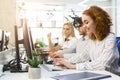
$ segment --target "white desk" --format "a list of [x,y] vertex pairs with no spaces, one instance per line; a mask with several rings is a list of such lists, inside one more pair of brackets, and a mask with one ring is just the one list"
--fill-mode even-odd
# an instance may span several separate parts
[[[43,68],[42,68],[41,72],[42,70],[41,75],[41,79],[36,79],[37,80],[55,80],[50,78],[50,77],[55,75],[62,74],[74,73],[79,72],[84,72],[84,71],[70,70],[59,71],[55,71],[49,72]],[[8,71],[9,72],[5,72],[4,71],[3,76],[0,77],[0,80],[30,80],[32,79],[28,79],[28,73],[11,73]],[[120,80],[120,77],[116,75],[106,71],[88,71],[91,72],[105,74],[109,74],[113,77],[102,79],[103,80]],[[35,80],[35,79],[34,79],[34,80]]]

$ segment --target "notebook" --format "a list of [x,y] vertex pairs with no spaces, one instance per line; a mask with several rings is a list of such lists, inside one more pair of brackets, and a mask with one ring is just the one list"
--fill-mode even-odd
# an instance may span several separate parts
[[46,70],[51,71],[60,71],[64,70],[64,68],[60,66],[55,66],[51,64],[44,64],[42,65]]
[[111,77],[111,75],[101,74],[89,72],[83,72],[79,73],[75,73],[63,75],[60,75],[52,77],[51,78],[58,80],[99,80],[100,79],[107,78]]

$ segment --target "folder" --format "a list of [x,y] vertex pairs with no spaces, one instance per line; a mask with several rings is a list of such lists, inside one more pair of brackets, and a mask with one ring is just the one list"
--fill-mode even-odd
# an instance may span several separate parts
[[81,72],[79,73],[74,73],[62,75],[60,75],[52,77],[53,79],[58,80],[97,80],[105,78],[110,78],[111,76],[112,75],[105,74],[101,74],[90,72]]

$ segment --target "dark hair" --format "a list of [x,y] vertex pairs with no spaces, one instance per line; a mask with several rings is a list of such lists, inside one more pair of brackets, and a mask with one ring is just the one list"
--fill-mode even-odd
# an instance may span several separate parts
[[[110,28],[112,25],[111,17],[110,17],[106,11],[101,8],[97,6],[91,6],[91,7],[84,11],[83,14],[90,16],[96,24],[95,33],[97,36],[98,40],[100,40],[100,41],[104,39],[110,32]],[[95,40],[96,40],[96,38],[94,34],[93,33],[89,35],[90,39]]]
[[74,17],[73,20],[74,18],[73,25],[75,28],[80,27],[81,27],[83,23],[82,22],[82,18],[80,17]]

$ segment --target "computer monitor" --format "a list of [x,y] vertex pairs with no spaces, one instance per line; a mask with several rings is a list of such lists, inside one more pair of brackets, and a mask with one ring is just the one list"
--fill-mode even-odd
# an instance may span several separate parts
[[1,30],[1,35],[2,33],[0,41],[0,51],[3,51],[4,49],[4,40],[5,38],[4,33],[5,35],[4,30]]
[[24,46],[27,54],[27,58],[28,57],[32,59],[32,50],[36,49],[34,48],[32,36],[30,28],[27,26],[27,20],[24,20],[23,33],[23,40]]
[[19,44],[23,44],[27,55],[27,57],[32,59],[32,50],[34,50],[33,42],[31,33],[30,29],[27,25],[27,21],[25,19],[24,21],[24,25],[22,26],[23,30],[23,39],[19,40],[18,39],[19,35],[18,34],[18,26],[15,25],[15,42],[16,52],[16,56],[15,60],[16,64],[12,69],[11,67],[11,72],[27,72],[27,69],[25,70],[22,69],[22,67],[21,63],[24,63],[25,61],[21,59],[20,54],[20,50],[19,52],[20,49]]
[[3,51],[8,49],[9,40],[10,34],[9,35],[10,32],[4,30],[0,30],[0,51]]

